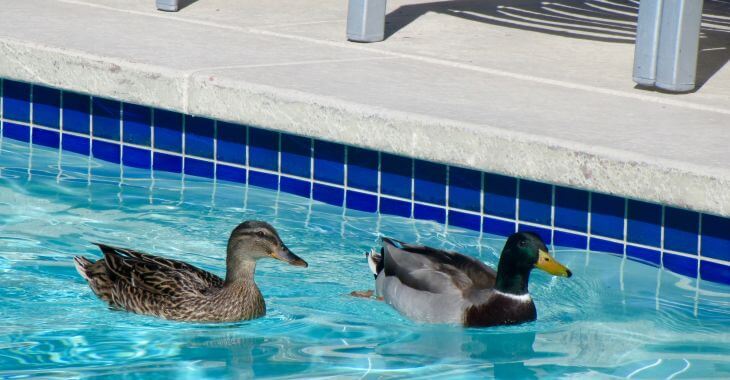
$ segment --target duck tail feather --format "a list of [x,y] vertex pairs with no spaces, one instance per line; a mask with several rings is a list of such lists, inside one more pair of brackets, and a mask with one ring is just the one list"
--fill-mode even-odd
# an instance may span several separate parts
[[383,266],[382,259],[382,255],[377,253],[375,249],[371,249],[371,251],[367,252],[366,255],[369,267],[372,273],[377,277],[378,273],[382,270]]
[[76,256],[75,255],[74,260],[75,267],[77,271],[86,281],[90,281],[90,277],[88,273],[87,272],[87,267],[94,263],[82,256]]

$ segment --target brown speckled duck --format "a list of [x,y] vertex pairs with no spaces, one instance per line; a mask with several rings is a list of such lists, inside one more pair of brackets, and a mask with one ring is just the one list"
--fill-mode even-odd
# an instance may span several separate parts
[[[461,324],[468,327],[516,324],[535,320],[537,315],[534,303],[528,291],[529,275],[535,267],[557,276],[571,277],[571,271],[549,255],[547,247],[537,234],[529,232],[519,232],[509,237],[501,254],[497,271],[469,256],[424,246],[403,243],[393,239],[383,238],[383,247],[380,254],[374,252],[368,253],[368,261],[376,280],[376,295],[404,315],[414,320],[424,322]],[[352,292],[354,296],[369,297],[372,292]]]
[[81,256],[75,257],[76,270],[87,281],[95,294],[113,308],[179,321],[226,322],[255,319],[264,316],[266,311],[264,299],[254,280],[256,261],[262,258],[274,258],[296,266],[307,267],[307,263],[288,249],[272,226],[265,222],[257,221],[247,221],[237,226],[232,232],[227,244],[226,273],[225,279],[181,261],[168,259],[128,249],[98,244],[105,257],[95,262]]

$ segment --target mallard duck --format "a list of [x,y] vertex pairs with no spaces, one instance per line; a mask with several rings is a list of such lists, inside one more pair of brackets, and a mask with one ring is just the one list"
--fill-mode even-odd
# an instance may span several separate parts
[[224,322],[254,319],[263,316],[266,312],[264,299],[254,280],[256,261],[262,258],[274,258],[296,266],[307,267],[307,263],[288,249],[272,226],[265,222],[257,221],[245,221],[233,230],[228,241],[225,279],[181,261],[168,259],[124,248],[113,247],[105,244],[95,244],[103,251],[104,258],[94,262],[82,256],[75,257],[75,265],[78,272],[88,283],[95,294],[113,308],[180,321]]
[[[518,232],[509,237],[502,251],[497,271],[469,256],[419,245],[409,244],[384,237],[380,255],[373,250],[366,256],[376,280],[376,295],[407,317],[420,322],[462,324],[467,327],[517,324],[535,320],[537,315],[535,306],[528,290],[528,282],[531,271],[536,267],[553,275],[568,277],[572,275],[571,271],[552,257],[544,243],[538,235],[530,232]],[[368,293],[356,293],[353,295],[368,296]]]

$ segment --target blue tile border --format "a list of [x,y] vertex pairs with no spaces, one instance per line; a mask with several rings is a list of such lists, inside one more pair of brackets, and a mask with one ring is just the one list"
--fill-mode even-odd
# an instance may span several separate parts
[[0,124],[2,137],[81,154],[136,168],[165,171],[272,189],[355,210],[433,221],[464,229],[505,236],[519,230],[537,232],[549,244],[583,250],[606,252],[691,277],[730,284],[730,219],[696,212],[603,194],[441,164],[254,127],[236,124],[9,80],[0,79]]

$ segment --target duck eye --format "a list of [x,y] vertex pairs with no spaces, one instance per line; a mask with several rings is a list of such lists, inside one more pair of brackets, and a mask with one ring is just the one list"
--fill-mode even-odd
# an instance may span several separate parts
[[264,237],[265,235],[266,234],[262,231],[258,231],[257,230],[256,235],[260,237]]
[[526,247],[527,243],[527,241],[525,240],[523,240],[519,242],[519,246],[522,247]]

